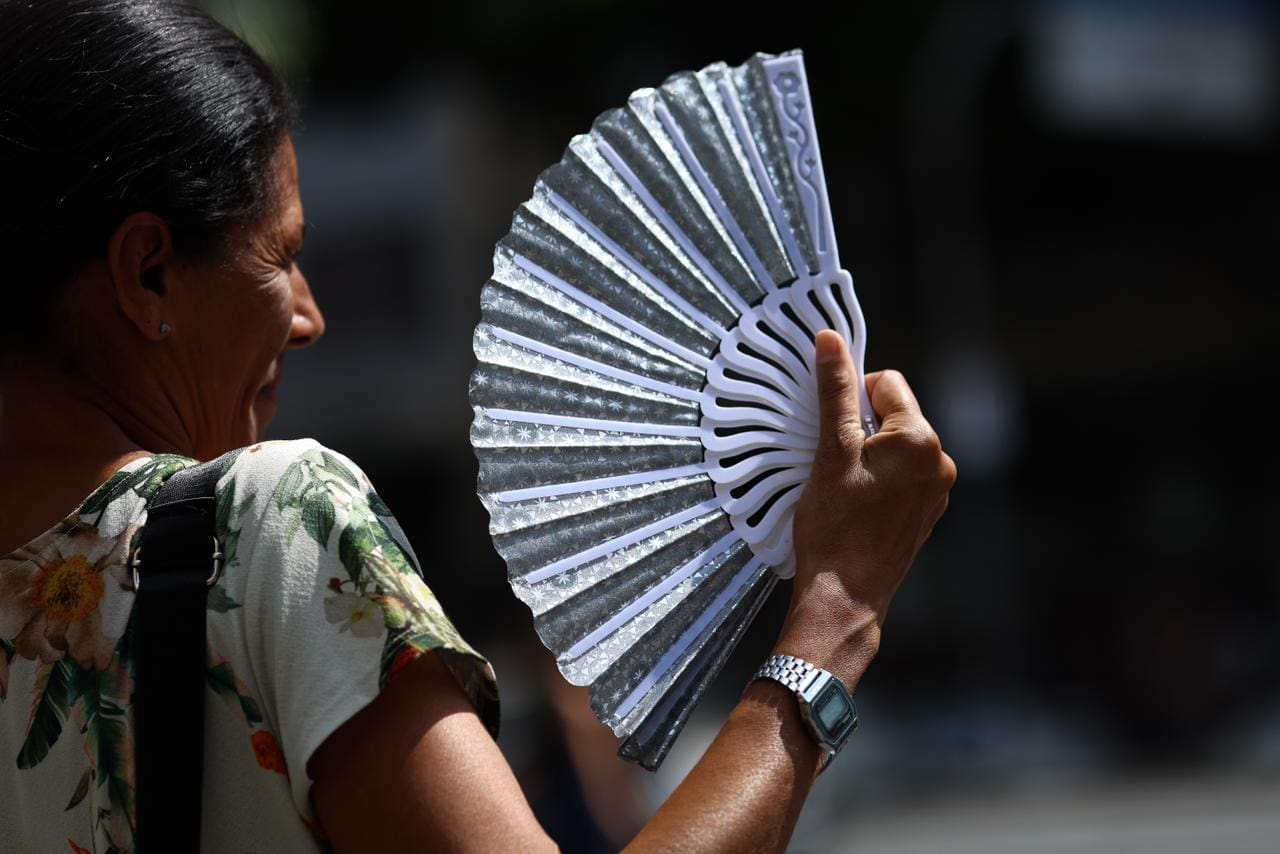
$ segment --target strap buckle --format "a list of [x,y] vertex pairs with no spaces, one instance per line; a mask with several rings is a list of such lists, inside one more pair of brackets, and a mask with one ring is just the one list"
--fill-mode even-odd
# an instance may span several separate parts
[[[211,555],[212,569],[205,583],[207,587],[212,587],[220,578],[224,568],[224,560],[225,556],[220,542],[215,535],[213,539],[213,550]],[[134,552],[129,564],[131,571],[135,595],[140,588],[141,580],[139,570],[142,564],[142,546],[139,546]]]

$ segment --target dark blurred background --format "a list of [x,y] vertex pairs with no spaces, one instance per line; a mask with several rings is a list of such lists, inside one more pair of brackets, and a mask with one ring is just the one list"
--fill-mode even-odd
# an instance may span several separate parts
[[204,4],[286,72],[303,109],[297,140],[311,234],[302,264],[331,325],[323,345],[292,357],[274,437],[312,436],[357,458],[403,522],[447,611],[497,666],[504,699],[504,746],[540,816],[568,851],[615,850],[696,760],[775,637],[789,591],[781,586],[658,776],[624,766],[580,693],[561,684],[489,541],[468,439],[470,342],[493,249],[538,175],[597,114],[676,71],[803,47],[838,236],[869,324],[868,367],[903,369],[961,471],[950,508],[895,601],[880,656],[858,691],[863,727],[816,789],[795,838],[795,850],[1020,852],[1274,851],[1280,828],[1280,568],[1275,545],[1277,454],[1269,403],[1278,390],[1276,252],[1280,245],[1280,19],[1272,3],[1247,0],[1074,0],[810,4],[628,4],[606,0],[429,4],[302,0],[207,0]]

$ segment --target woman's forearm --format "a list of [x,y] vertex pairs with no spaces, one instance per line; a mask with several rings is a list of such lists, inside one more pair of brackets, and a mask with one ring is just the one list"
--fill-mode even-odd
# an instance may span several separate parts
[[760,680],[752,684],[703,758],[630,845],[627,851],[784,851],[811,785],[819,760],[819,749],[801,721],[793,694],[777,683]]
[[[800,714],[796,695],[775,681],[759,679],[751,683],[720,733],[693,770],[631,843],[627,851],[785,851],[815,776],[822,752]],[[816,606],[810,612],[803,603],[795,603],[774,651],[798,656],[837,674],[851,692],[878,649],[879,628],[872,611],[854,619],[860,622],[851,634],[848,622],[837,631],[824,631],[825,625],[810,618],[810,614],[832,614],[833,608]]]

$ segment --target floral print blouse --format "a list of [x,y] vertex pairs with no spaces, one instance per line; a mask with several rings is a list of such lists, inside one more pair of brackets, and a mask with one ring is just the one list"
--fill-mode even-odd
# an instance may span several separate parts
[[[226,557],[225,573],[208,594],[203,844],[206,851],[323,851],[323,834],[310,805],[307,760],[328,735],[371,701],[404,666],[430,649],[450,666],[491,731],[497,731],[497,696],[492,667],[459,635],[422,579],[417,559],[392,515],[363,474],[348,458],[309,440],[261,443],[242,452],[217,484],[217,521]],[[133,580],[127,566],[131,544],[146,520],[146,504],[169,475],[194,461],[176,456],[153,456],[134,461],[94,492],[77,511],[37,539],[0,559],[0,849],[17,851],[128,852],[134,847],[132,661],[128,653]]]

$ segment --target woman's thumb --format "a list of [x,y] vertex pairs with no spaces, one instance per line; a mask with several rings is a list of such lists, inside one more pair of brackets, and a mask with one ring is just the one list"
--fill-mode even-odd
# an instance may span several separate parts
[[815,337],[816,367],[820,416],[820,446],[850,456],[858,456],[864,438],[860,417],[859,395],[857,385],[858,375],[847,347],[841,336],[833,330],[823,330]]

